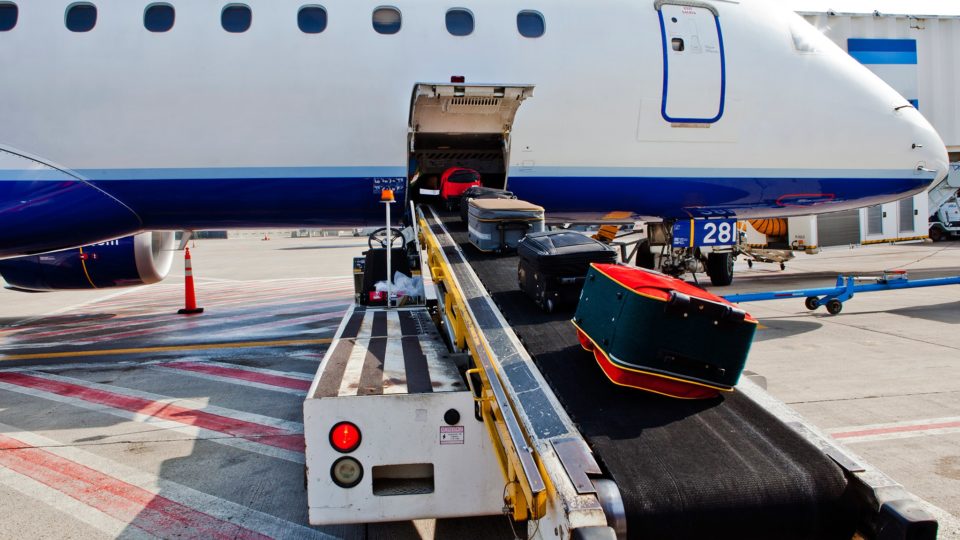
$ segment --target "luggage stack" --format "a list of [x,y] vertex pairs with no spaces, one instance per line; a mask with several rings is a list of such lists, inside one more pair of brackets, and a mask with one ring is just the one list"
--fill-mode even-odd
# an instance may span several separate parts
[[470,242],[481,251],[498,253],[516,249],[520,239],[529,233],[544,231],[544,211],[542,207],[524,201],[512,199],[479,199],[475,198],[469,201],[468,216],[468,234]]
[[468,217],[469,201],[472,199],[514,199],[518,198],[512,192],[499,189],[480,186],[473,186],[464,191],[461,197],[460,204],[460,214],[461,218],[464,223],[468,223]]
[[548,231],[528,234],[519,243],[517,250],[520,259],[518,269],[519,287],[545,311],[549,313],[559,308],[575,306],[579,297],[591,263],[616,263],[617,253],[614,248],[577,232],[569,231]]
[[740,378],[758,321],[725,300],[686,282],[656,272],[621,265],[593,264],[588,274],[574,319],[581,345],[592,352],[607,377],[615,383],[677,398],[700,399],[715,397],[722,391],[731,391]]

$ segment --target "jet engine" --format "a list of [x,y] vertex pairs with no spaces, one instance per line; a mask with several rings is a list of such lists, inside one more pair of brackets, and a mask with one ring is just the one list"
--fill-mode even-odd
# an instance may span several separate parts
[[36,255],[0,260],[0,273],[9,288],[30,291],[91,289],[132,286],[156,283],[165,278],[171,267],[176,246],[173,232],[147,232],[76,248]]

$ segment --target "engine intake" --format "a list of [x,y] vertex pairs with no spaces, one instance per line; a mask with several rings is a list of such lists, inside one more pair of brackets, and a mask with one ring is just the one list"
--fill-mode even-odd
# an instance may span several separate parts
[[175,249],[174,232],[144,232],[136,235],[71,249],[4,260],[0,261],[0,274],[10,288],[33,291],[92,289],[133,286],[158,282],[165,278],[171,268]]

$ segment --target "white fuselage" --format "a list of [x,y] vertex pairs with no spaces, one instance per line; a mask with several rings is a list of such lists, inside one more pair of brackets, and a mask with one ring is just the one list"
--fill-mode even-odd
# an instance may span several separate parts
[[[421,82],[448,82],[452,76],[465,76],[466,82],[535,86],[534,96],[523,103],[512,126],[507,186],[525,197],[574,216],[620,211],[663,218],[702,214],[698,208],[747,217],[832,211],[895,199],[916,192],[946,170],[946,151],[934,130],[907,101],[795,15],[761,0],[710,3],[722,30],[722,43],[710,33],[708,9],[687,2],[535,0],[524,4],[501,0],[455,4],[430,0],[393,2],[402,14],[402,28],[393,36],[376,33],[370,19],[379,2],[327,0],[328,25],[320,34],[305,34],[296,27],[300,0],[249,0],[253,25],[244,33],[226,33],[219,24],[224,1],[174,2],[177,22],[168,33],[150,33],[142,26],[146,1],[99,0],[97,25],[87,33],[68,32],[63,23],[68,0],[21,0],[17,28],[1,34],[0,143],[69,170],[132,210],[144,229],[293,222],[322,224],[329,208],[330,224],[348,221],[335,211],[339,186],[314,203],[315,216],[293,208],[283,220],[284,202],[255,194],[251,185],[296,179],[322,186],[325,179],[407,178],[411,88]],[[671,122],[663,114],[665,59],[673,68],[667,109],[718,109],[718,89],[722,95],[721,115],[713,122]],[[445,29],[444,14],[451,7],[469,8],[476,22],[472,35],[457,37]],[[543,13],[547,31],[537,39],[519,35],[516,14],[522,9]],[[689,25],[675,30],[667,16],[662,37],[660,13],[700,11]],[[187,186],[203,200],[204,208],[168,195]],[[211,208],[204,189],[217,189],[224,207]],[[355,221],[366,221],[376,207],[364,203]],[[541,200],[543,186],[555,183],[559,193]],[[685,38],[685,51],[670,48],[674,34]],[[165,197],[150,194],[165,182]],[[359,195],[353,194],[338,205],[350,205]],[[703,178],[711,187],[696,193]]]

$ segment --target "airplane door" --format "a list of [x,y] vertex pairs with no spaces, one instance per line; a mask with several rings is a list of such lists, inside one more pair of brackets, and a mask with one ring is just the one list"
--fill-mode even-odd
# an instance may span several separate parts
[[715,7],[700,2],[679,0],[658,0],[655,4],[659,14],[663,52],[663,90],[661,112],[664,119],[673,123],[686,123],[707,124],[717,122],[723,114],[725,93],[725,58],[720,24]]

